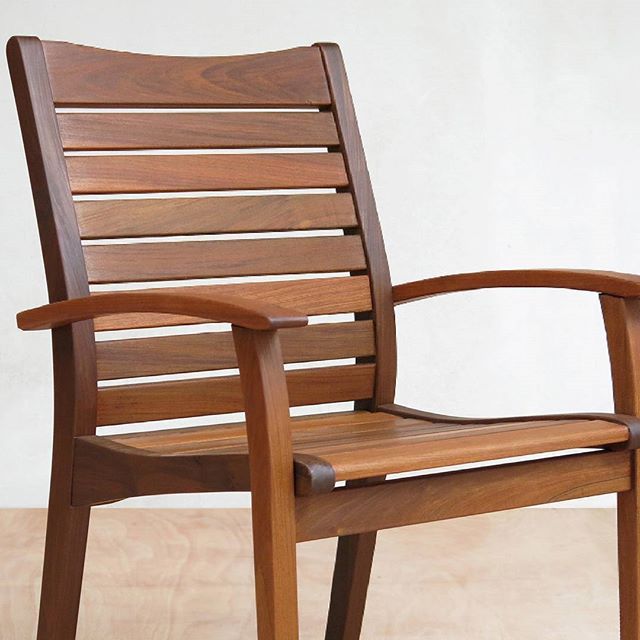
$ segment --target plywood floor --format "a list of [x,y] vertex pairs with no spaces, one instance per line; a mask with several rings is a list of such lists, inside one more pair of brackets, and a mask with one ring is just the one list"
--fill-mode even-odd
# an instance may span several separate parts
[[[614,511],[602,509],[547,509],[510,512],[406,528],[381,534],[362,640],[617,640],[617,597]],[[98,509],[93,512],[78,640],[249,640],[254,637],[254,627],[249,513],[243,510],[162,510]],[[34,636],[45,518],[43,510],[0,510],[0,637],[4,640],[27,640]],[[321,640],[328,599],[334,541],[299,544],[302,640]]]

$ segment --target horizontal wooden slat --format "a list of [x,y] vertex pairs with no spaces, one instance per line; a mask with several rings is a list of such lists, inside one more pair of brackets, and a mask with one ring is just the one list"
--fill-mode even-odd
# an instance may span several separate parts
[[[440,424],[419,419],[403,418],[386,414],[352,414],[329,414],[298,419],[294,424],[294,451],[314,456],[331,465],[338,480],[358,479],[394,473],[413,471],[562,450],[593,447],[626,442],[629,430],[623,425],[599,420],[551,420],[473,425]],[[193,433],[188,429],[129,436],[136,445],[167,454],[200,454],[209,451],[246,452],[246,434],[242,427],[229,425],[225,431],[219,431],[219,426],[199,427]]]
[[212,241],[90,245],[83,248],[90,283],[113,283],[192,279],[218,277],[358,271],[367,268],[361,239],[359,235],[342,236]]
[[326,105],[331,101],[319,50],[314,47],[303,47],[282,51],[250,55],[218,57],[175,57],[148,55],[106,50],[62,42],[44,41],[43,45],[55,103],[59,106],[161,107],[272,106],[287,107]]
[[[244,405],[239,376],[226,376],[171,382],[162,382],[101,388],[98,392],[98,411],[97,422],[99,426],[235,412],[244,410]],[[288,371],[286,375],[291,406],[308,405],[368,398],[372,395],[375,364],[363,364]]]
[[[237,361],[231,332],[208,332],[204,333],[96,342],[99,380],[237,368]],[[370,356],[375,353],[372,321],[345,322],[313,325],[297,329],[283,329],[279,331],[284,361],[288,363]]]
[[227,233],[245,233],[266,231],[306,230],[356,227],[357,223],[352,197],[350,193],[312,194],[249,196],[189,197],[158,199],[148,198],[117,200],[76,200],[75,205],[81,237],[87,239]]
[[304,448],[305,453],[319,456],[333,467],[338,478],[346,480],[382,475],[392,472],[403,472],[555,451],[601,446],[605,444],[627,442],[628,430],[624,425],[609,423],[600,420],[546,421],[474,426],[436,425],[426,430],[423,423],[412,429],[410,418],[408,429],[399,428],[392,438],[381,433],[368,434],[343,442],[329,444],[320,442]]
[[483,468],[451,472],[423,477],[401,479],[370,487],[340,488],[328,494],[298,498],[296,502],[297,538],[299,542],[360,533],[522,507],[625,491],[630,488],[631,467],[629,452],[596,452]]
[[67,166],[71,188],[74,194],[102,194],[234,190],[305,188],[329,188],[346,186],[348,182],[342,155],[338,153],[258,153],[252,154],[140,155],[86,156],[67,156]]
[[339,141],[333,116],[330,112],[311,112],[165,113],[108,113],[98,112],[94,113],[59,113],[58,120],[63,146],[67,150],[133,150],[156,149],[213,149],[299,147],[326,147],[338,145]]
[[[368,276],[356,276],[354,277],[326,278],[220,285],[211,285],[188,287],[189,293],[205,295],[234,295],[276,304],[299,311],[308,315],[315,315],[371,311],[371,297]],[[187,316],[174,316],[166,314],[121,314],[114,316],[106,316],[95,319],[94,326],[98,331],[194,324],[199,322]],[[162,289],[168,291],[183,291],[182,287]]]

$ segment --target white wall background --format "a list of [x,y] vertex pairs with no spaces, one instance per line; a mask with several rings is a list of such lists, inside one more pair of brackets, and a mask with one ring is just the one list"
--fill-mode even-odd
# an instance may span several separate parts
[[[357,1],[243,0],[65,1],[5,0],[0,9],[0,40],[20,33],[140,52],[192,55],[248,53],[328,40],[340,43],[346,60],[385,235],[394,284],[420,277],[472,270],[525,267],[603,268],[639,273],[640,203],[640,3],[620,0],[433,0]],[[399,309],[399,401],[432,410],[465,415],[498,415],[584,410],[611,410],[609,374],[597,295],[573,292],[514,290],[452,295]],[[51,386],[49,337],[44,333],[21,334],[15,327],[15,312],[47,301],[26,169],[6,64],[0,64],[0,439],[0,507],[46,505],[51,436]],[[238,504],[234,497],[188,496],[136,501],[129,504]]]

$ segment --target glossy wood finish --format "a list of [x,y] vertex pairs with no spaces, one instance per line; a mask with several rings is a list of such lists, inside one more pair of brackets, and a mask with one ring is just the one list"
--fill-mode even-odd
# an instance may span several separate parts
[[636,640],[640,635],[640,488],[640,462],[637,449],[631,452],[631,477],[630,490],[618,493],[618,549],[620,616],[621,640]]
[[287,388],[279,339],[275,331],[260,333],[234,326],[233,333],[239,364],[243,393],[246,403],[246,424],[250,469],[258,634],[260,640],[297,640],[298,635],[296,541],[294,471]]
[[374,197],[356,117],[341,52],[338,46],[332,43],[316,44],[322,55],[332,99],[332,109],[338,128],[341,146],[345,157],[346,168],[364,243],[371,280],[372,311],[376,319],[376,381],[375,394],[369,405],[361,404],[360,408],[376,409],[379,404],[392,402],[395,393],[396,365],[395,322],[392,303],[390,275]]
[[60,327],[81,321],[114,314],[139,313],[178,314],[216,322],[227,322],[253,329],[273,329],[281,327],[298,327],[306,325],[308,320],[305,315],[263,302],[253,302],[243,298],[231,296],[220,297],[196,295],[183,289],[179,291],[169,291],[165,290],[147,291],[113,292],[56,302],[20,313],[17,318],[18,326],[23,330],[39,330]]
[[102,106],[109,107],[227,107],[240,106],[263,107],[297,107],[327,105],[330,100],[319,54],[315,48],[307,47],[252,55],[204,58],[155,56],[106,50],[69,43],[48,41],[43,43],[53,96],[56,105],[66,107]]
[[134,150],[157,149],[214,149],[298,147],[328,147],[338,145],[338,137],[333,117],[328,112],[303,112],[195,113],[58,113],[58,121],[64,150]]
[[238,276],[344,272],[365,270],[366,266],[361,239],[356,235],[343,236],[185,242],[169,243],[115,244],[85,246],[84,251],[90,283],[111,283],[145,281],[172,280]]
[[[99,388],[98,395],[97,425],[101,426],[166,419],[238,412],[245,408],[245,401],[237,376],[207,377],[186,380],[112,386]],[[290,399],[292,406],[300,406],[336,402],[342,402],[370,397],[373,387],[375,366],[371,364],[360,364],[287,371]]]
[[121,200],[83,200],[75,202],[81,236],[85,239],[232,233],[349,228],[357,227],[357,223],[351,195],[347,193],[329,194],[275,195],[214,197],[148,198]]
[[[600,298],[606,331],[610,358],[615,410],[636,416],[640,416],[640,300],[618,298],[603,294]],[[640,463],[637,450],[631,453],[631,481],[630,490],[618,494],[618,546],[621,640],[636,640],[640,635]]]
[[[98,379],[102,380],[226,369],[237,368],[237,360],[231,332],[208,332],[203,333],[137,339],[97,341]],[[352,322],[326,323],[313,325],[304,328],[280,329],[280,338],[285,363],[320,361],[326,359],[339,359],[374,356],[375,351],[372,321],[358,321]]]
[[76,194],[102,194],[244,190],[302,188],[328,188],[344,186],[348,183],[341,155],[336,153],[294,153],[266,154],[203,154],[168,156],[164,155],[69,156],[66,160],[72,192]]
[[[47,530],[38,627],[38,640],[67,640],[75,636],[89,519],[89,507],[71,508],[71,498],[73,475],[73,439],[78,436],[95,433],[96,391],[96,370],[92,322],[85,322],[53,330],[54,411],[53,450]],[[72,199],[68,184],[64,158],[57,128],[53,102],[41,43],[36,37],[10,38],[7,47],[7,54],[27,160],[39,230],[47,281],[49,300],[53,302],[86,295],[89,291]]]
[[[396,372],[396,350],[395,319],[392,304],[390,275],[373,192],[341,51],[337,45],[332,43],[322,43],[316,46],[321,50],[332,99],[332,109],[338,128],[355,205],[365,243],[368,266],[371,274],[372,317],[376,319],[376,376],[375,391],[372,398],[355,404],[357,408],[375,410],[381,404],[392,402],[395,394]],[[344,589],[349,599],[345,602],[335,602],[343,594],[334,589],[327,626],[327,634],[335,633],[336,640],[357,640],[363,610],[366,591],[366,559],[349,553],[351,549],[373,551],[371,541],[373,536],[369,535],[361,540],[354,538],[339,541],[339,548],[348,549],[342,555],[339,551],[336,566],[337,575],[344,567]]]
[[[338,638],[342,640],[358,640],[361,633],[377,537],[377,531],[341,536],[338,540],[328,616],[324,640],[332,640]],[[365,480],[347,482],[346,487],[364,486],[381,482],[385,477],[376,477]]]
[[543,269],[539,270],[510,270],[460,274],[433,278],[393,286],[393,301],[397,304],[448,293],[490,288],[511,287],[538,287],[571,289],[598,292],[621,297],[633,297],[640,296],[640,276],[606,271],[555,269]]
[[603,294],[600,299],[605,326],[611,366],[615,411],[640,417],[640,299],[624,299]]
[[[336,481],[355,480],[355,486],[381,483],[386,472],[412,471],[546,451],[602,445],[611,440],[624,440],[627,432],[623,426],[593,421],[593,426],[582,423],[535,423],[494,427],[450,427],[378,413],[361,411],[294,418],[291,424],[297,496],[331,492]],[[247,431],[243,423],[171,429],[111,436],[92,436],[77,440],[75,453],[77,481],[74,486],[74,504],[81,505],[106,502],[133,496],[166,492],[170,488],[175,492],[220,491],[239,491],[248,489]],[[416,449],[411,456],[404,458],[409,445]]]
[[[185,294],[213,298],[223,297],[228,299],[238,297],[251,301],[263,302],[294,309],[301,314],[314,315],[349,313],[371,310],[371,302],[368,277],[364,276],[344,278],[321,278],[310,280],[291,280],[262,283],[252,283],[162,288],[164,294]],[[161,314],[151,312],[139,313],[129,313],[125,312],[96,318],[95,327],[97,331],[193,324],[203,322],[187,315]],[[110,295],[101,293],[94,296]]]
[[336,536],[343,536],[420,523],[590,496],[604,493],[628,491],[630,487],[631,465],[629,452],[598,452],[491,467],[449,472],[437,475],[395,480],[373,486],[335,490],[327,494],[299,498],[297,502],[298,542]]

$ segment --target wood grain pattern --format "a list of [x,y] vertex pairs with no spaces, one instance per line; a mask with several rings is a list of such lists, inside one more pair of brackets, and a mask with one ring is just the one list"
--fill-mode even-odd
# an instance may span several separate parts
[[[206,296],[188,292],[183,289],[172,292],[160,289],[143,291],[113,292],[65,300],[22,312],[17,317],[18,326],[23,330],[33,330],[63,327],[77,322],[114,314],[146,313],[167,314],[177,313],[214,322],[226,322],[254,329],[272,329],[289,326],[305,326],[308,320],[305,315],[268,303],[231,296],[217,297],[213,295]],[[95,349],[92,350],[95,359]]]
[[366,404],[360,403],[361,408],[375,409],[381,404],[393,402],[396,382],[396,336],[389,269],[374,197],[345,68],[339,46],[331,43],[316,44],[322,55],[332,100],[332,109],[337,125],[349,180],[349,189],[352,193],[363,239],[370,277],[373,313],[376,320],[376,384],[374,398]]
[[[70,500],[73,478],[73,438],[95,433],[96,393],[96,369],[93,328],[90,321],[52,331],[53,353],[54,398],[53,450],[46,539],[37,640],[68,640],[74,637],[77,623],[89,518],[89,508],[72,509]],[[87,295],[89,291],[78,230],[71,197],[42,46],[39,40],[33,37],[12,37],[7,44],[7,54],[26,155],[38,224],[50,302]]]
[[[100,388],[98,392],[97,424],[100,426],[184,417],[237,412],[245,409],[237,375],[171,382],[161,382]],[[287,375],[290,399],[293,406],[338,402],[364,398],[372,390],[374,365],[347,365],[341,366],[289,371]]]
[[95,150],[196,149],[213,149],[299,147],[327,147],[338,145],[337,133],[331,112],[305,112],[174,113],[74,113],[58,113],[58,120],[63,146],[66,150]]
[[[329,610],[325,632],[325,640],[359,640],[361,634],[377,537],[377,531],[338,537],[338,539]],[[348,482],[346,486],[352,487],[379,483],[385,479],[381,477]]]
[[345,186],[348,182],[342,157],[339,153],[256,153],[252,154],[218,154],[160,155],[71,156],[66,158],[70,184],[73,194],[102,194],[274,189],[303,188],[331,188]]
[[[96,345],[99,380],[237,368],[237,357],[230,332],[208,332],[204,333],[120,340],[99,341]],[[372,321],[358,321],[311,325],[304,328],[280,330],[280,339],[285,363],[318,361],[323,360],[373,356],[375,351]]]
[[296,505],[298,532],[298,542],[342,535],[349,535],[407,525],[572,499],[613,492],[627,491],[630,486],[630,452],[595,452],[551,459],[508,464],[497,467],[450,472],[432,476],[395,480],[375,486],[336,490],[331,493],[297,499]]
[[[608,272],[548,270],[465,274],[410,283],[392,289],[369,176],[341,55],[337,45],[325,44],[265,54],[216,58],[149,56],[13,37],[7,50],[39,223],[51,305],[20,315],[21,328],[53,328],[55,415],[52,479],[38,640],[70,640],[75,636],[90,504],[147,493],[251,488],[253,496],[255,568],[259,639],[297,640],[295,541],[340,535],[345,560],[336,575],[346,599],[332,614],[327,633],[331,640],[357,640],[376,529],[615,491],[619,493],[619,544],[622,638],[630,640],[640,633],[638,501],[638,461],[636,451],[602,452],[383,482],[386,474],[584,447],[640,446],[640,430],[624,416],[575,416],[565,419],[477,422],[364,412],[360,409],[393,408],[396,361],[393,304],[447,292],[499,286],[548,286],[600,291],[609,343],[616,410],[638,416],[640,404],[640,277]],[[108,377],[139,351],[144,355],[134,372],[159,371],[159,360],[184,346],[174,370],[187,371],[189,350],[205,349],[203,336],[182,336],[95,347],[93,330],[170,326],[209,321],[232,321],[237,360],[230,351],[228,334],[216,336],[221,355],[194,355],[195,367],[238,363],[241,376],[217,376],[166,382],[97,387],[96,353],[109,356]],[[318,272],[348,270],[350,277],[167,288],[117,293],[89,293],[89,283]],[[113,238],[343,228],[346,236],[279,240],[239,240],[86,246],[86,262],[80,237]],[[96,426],[234,412],[246,407],[247,423],[104,438],[94,435]],[[73,196],[207,191],[315,188],[338,192],[319,196],[152,199],[79,202],[77,224]],[[55,107],[253,107],[250,113],[56,113]],[[285,371],[277,332],[284,326],[285,358],[355,354],[356,365]],[[359,342],[343,327],[292,333],[307,322],[306,314],[354,313],[355,327],[368,329]],[[289,421],[288,406],[352,400],[356,412]],[[315,146],[314,153],[115,153],[128,150],[257,148]],[[303,113],[256,113],[259,108],[304,107]],[[110,154],[63,154],[66,149]],[[336,480],[351,482],[332,492]],[[331,349],[322,344],[333,334]]]
[[[595,447],[627,439],[626,429],[622,426],[598,421],[548,421],[480,426],[439,425],[420,420],[408,419],[381,413],[356,412],[351,414],[329,414],[298,419],[292,422],[295,453],[311,455],[326,462],[333,467],[337,480],[356,480],[389,474],[566,449]],[[242,425],[228,425],[223,428],[215,426],[155,432],[111,437],[115,442],[165,455],[190,455],[216,451],[228,453],[246,453],[246,436]],[[368,365],[356,365],[353,369]]]
[[292,238],[121,244],[95,245],[84,246],[84,254],[90,283],[111,283],[191,279],[219,277],[362,271],[366,267],[361,238],[356,235]]
[[347,193],[317,194],[213,197],[147,198],[120,200],[82,200],[74,202],[81,235],[84,239],[231,233],[348,228],[356,227],[357,223],[351,195]]
[[631,475],[630,490],[618,493],[617,508],[619,584],[620,627],[620,640],[634,640],[640,636],[640,483],[640,461],[637,450],[630,452],[631,464]]
[[296,533],[293,452],[292,447],[289,413],[289,400],[279,339],[276,332],[259,333],[234,326],[233,333],[239,364],[241,383],[246,409],[246,427],[249,456],[252,499],[252,523],[256,593],[257,629],[260,640],[298,640]]
[[606,271],[557,269],[542,269],[538,270],[509,270],[459,274],[439,277],[401,284],[393,287],[393,300],[397,304],[448,293],[490,288],[509,287],[535,287],[571,289],[605,293],[613,296],[628,297],[640,296],[640,276]]
[[[368,277],[363,276],[344,278],[323,278],[303,280],[291,280],[274,282],[200,286],[188,287],[187,293],[191,295],[212,296],[235,296],[295,309],[307,315],[314,315],[356,312],[369,310],[371,306]],[[174,315],[147,313],[122,314],[97,318],[94,324],[97,331],[192,324],[204,321],[182,315]],[[186,292],[184,287],[162,288],[162,291],[172,294]],[[96,293],[95,296],[107,294]]]
[[[606,330],[611,369],[615,410],[636,416],[640,415],[640,300],[601,295],[600,300]],[[631,453],[631,477],[630,490],[618,494],[617,505],[620,630],[620,640],[634,640],[640,636],[640,463],[638,451],[634,449]]]
[[616,412],[640,417],[640,299],[625,299],[608,295],[601,295],[600,299],[607,337],[614,396],[614,403]]
[[[208,451],[223,446],[231,450],[246,453],[246,430],[242,422],[228,424],[158,430],[98,437],[101,439],[108,440],[134,448],[162,454],[189,453]],[[309,438],[316,439],[328,434],[332,439],[345,431],[351,434],[385,425],[395,424],[388,415],[363,411],[345,411],[338,412],[291,417],[290,424],[294,441],[299,444]]]
[[63,42],[47,41],[43,44],[55,105],[69,107],[98,106],[113,107],[197,107],[268,106],[287,107],[314,106],[329,104],[330,100],[319,54],[313,47],[304,47],[261,54],[206,58],[157,56],[105,50]]
[[512,457],[544,452],[603,445],[612,442],[626,442],[629,434],[624,426],[597,421],[575,422],[551,422],[504,424],[496,426],[463,427],[457,430],[453,426],[443,434],[436,428],[435,433],[396,435],[390,443],[373,439],[350,446],[309,448],[307,452],[316,454],[322,451],[321,457],[332,465],[340,479],[354,479],[376,475]]

